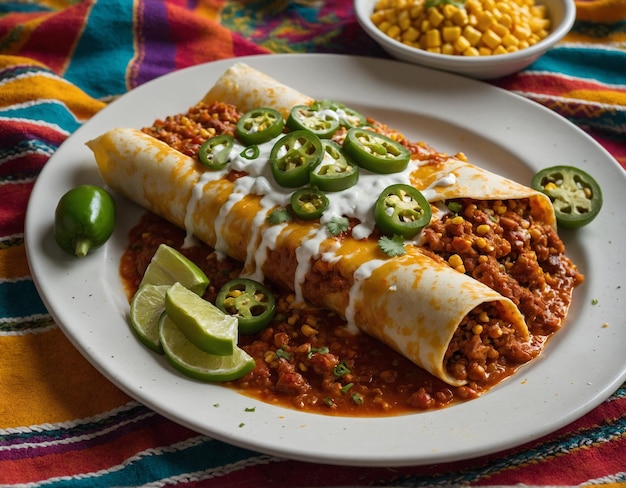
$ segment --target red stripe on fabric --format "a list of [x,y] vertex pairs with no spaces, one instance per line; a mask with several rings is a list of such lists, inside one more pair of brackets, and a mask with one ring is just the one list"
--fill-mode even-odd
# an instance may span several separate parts
[[177,69],[183,68],[206,62],[233,57],[232,40],[230,31],[215,21],[200,17],[192,11],[177,5],[169,3],[166,5],[171,39],[176,45],[175,63]]
[[503,485],[507,486],[519,484],[544,485],[578,485],[591,480],[600,478],[623,471],[626,460],[626,436],[610,442],[586,446],[567,452],[557,452],[551,457],[544,460],[532,461],[515,469],[504,470],[492,476],[485,477],[474,486],[487,485]]
[[34,184],[34,181],[22,183],[6,183],[0,186],[0,237],[4,237],[24,233],[24,223],[27,203]]
[[237,34],[232,35],[233,48],[233,52],[236,57],[242,56],[264,54],[271,54],[271,51],[255,44],[251,42]]
[[[124,463],[130,458],[148,449],[158,450],[160,446],[169,446],[199,435],[157,415],[145,421],[141,421],[123,435],[115,431],[105,437],[98,437],[73,444],[59,444],[52,454],[47,447],[43,453],[37,448],[12,451],[0,461],[0,471],[3,482],[15,484],[41,481],[44,473],[47,479],[63,476],[74,476],[110,469]],[[158,435],[154,434],[158,429]]]
[[20,55],[33,58],[45,64],[57,73],[62,74],[67,66],[73,53],[74,46],[81,34],[92,4],[95,0],[79,2],[72,6],[53,14],[47,14],[47,19],[42,22],[30,33],[30,37],[20,50]]
[[0,133],[3,135],[0,139],[0,147],[11,148],[26,141],[33,140],[43,141],[54,146],[58,146],[69,136],[55,127],[44,125],[36,121],[20,120],[12,119],[4,122],[0,121]]
[[29,153],[22,156],[16,157],[4,163],[0,164],[0,177],[16,176],[22,175],[31,177],[39,173],[50,157],[46,154]]

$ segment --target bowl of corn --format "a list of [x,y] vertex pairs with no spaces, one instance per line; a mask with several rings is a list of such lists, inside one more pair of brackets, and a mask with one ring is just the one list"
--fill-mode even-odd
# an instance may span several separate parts
[[530,65],[565,36],[573,25],[576,13],[575,0],[354,0],[355,13],[362,28],[390,55],[401,60],[478,79],[494,79],[514,73]]

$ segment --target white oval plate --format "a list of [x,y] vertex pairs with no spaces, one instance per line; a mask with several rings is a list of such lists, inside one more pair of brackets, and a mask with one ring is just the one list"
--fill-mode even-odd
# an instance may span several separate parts
[[605,400],[626,378],[626,323],[619,298],[624,296],[622,256],[626,218],[626,175],[611,156],[578,128],[539,105],[487,84],[394,61],[346,56],[316,55],[266,55],[238,59],[311,96],[339,100],[405,132],[412,139],[426,141],[438,149],[452,153],[464,151],[473,162],[522,182],[529,182],[533,173],[547,165],[568,164],[579,166],[595,176],[604,190],[604,209],[593,223],[577,232],[563,233],[570,255],[586,275],[586,282],[576,290],[568,323],[549,344],[542,356],[504,383],[477,400],[438,411],[386,418],[346,418],[309,414],[265,404],[218,385],[200,383],[178,374],[163,358],[139,344],[126,323],[128,308],[117,270],[129,229],[136,223],[142,210],[118,197],[118,226],[107,245],[81,261],[65,255],[55,245],[52,232],[54,206],[65,191],[80,183],[101,184],[92,154],[84,142],[115,126],[139,127],[186,109],[198,101],[233,60],[218,61],[169,74],[133,90],[104,109],[74,133],[49,160],[38,179],[29,202],[26,221],[26,246],[33,277],[48,310],[75,346],[103,374],[132,397],[174,421],[231,444],[287,458],[333,464],[373,466],[414,465],[455,461],[511,448],[558,429],[580,417]]

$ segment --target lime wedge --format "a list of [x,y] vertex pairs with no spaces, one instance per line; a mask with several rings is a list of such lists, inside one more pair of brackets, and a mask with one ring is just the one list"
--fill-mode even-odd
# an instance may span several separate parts
[[165,295],[171,285],[159,285],[145,284],[139,288],[131,300],[130,307],[129,317],[131,325],[141,342],[151,349],[160,353],[164,353],[159,338],[159,318],[165,313]]
[[232,355],[236,347],[238,334],[238,321],[236,317],[226,314],[209,302],[194,293],[178,282],[167,290],[165,297],[165,309],[168,316],[180,329],[190,342],[204,352],[217,355]]
[[206,275],[198,266],[177,250],[165,244],[161,244],[157,249],[148,266],[140,284],[167,285],[172,285],[177,282],[201,296],[205,291],[209,283],[209,279]]
[[187,376],[200,380],[217,382],[235,380],[250,372],[255,366],[255,360],[242,349],[236,346],[231,355],[215,355],[207,353],[199,349],[187,339],[180,329],[166,313],[160,319],[159,335],[166,357],[172,366]]

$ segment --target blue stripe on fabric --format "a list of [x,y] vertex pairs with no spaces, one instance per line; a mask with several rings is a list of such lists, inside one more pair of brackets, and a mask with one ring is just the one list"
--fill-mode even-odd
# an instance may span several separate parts
[[135,486],[140,486],[183,475],[188,475],[199,472],[208,472],[212,469],[219,469],[223,471],[224,467],[252,458],[259,457],[258,453],[237,447],[218,441],[207,438],[195,444],[175,450],[168,446],[161,452],[137,459],[123,466],[118,470],[91,476],[80,475],[80,478],[66,478],[56,481],[44,482],[39,486],[52,487],[75,488],[101,488]]
[[564,45],[551,49],[528,68],[529,71],[546,71],[583,79],[594,79],[602,83],[626,87],[626,51],[597,49],[592,47],[581,47]]
[[[80,87],[91,96],[95,98],[102,98],[113,95],[119,95],[127,92],[126,79],[127,66],[134,57],[134,37],[133,30],[128,27],[133,24],[133,0],[109,0],[94,2],[83,31],[64,76],[66,80]],[[103,36],[102,32],[109,32],[110,35]]]
[[24,155],[31,154],[43,154],[50,157],[59,147],[55,144],[51,144],[43,141],[32,139],[33,140],[21,141],[15,145],[5,148],[0,147],[0,167],[3,163],[11,161],[14,158]]
[[0,283],[0,319],[13,319],[26,317],[38,314],[46,314],[47,311],[37,292],[33,281],[28,279],[17,281],[8,281]]
[[46,12],[50,12],[54,9],[35,3],[26,3],[22,1],[12,2],[8,1],[0,2],[0,14],[20,12],[21,13]]
[[3,110],[0,109],[0,117],[22,118],[30,120],[35,122],[42,121],[59,126],[68,133],[72,133],[81,125],[65,105],[59,102],[41,100],[32,102],[31,104],[16,108],[10,108]]

